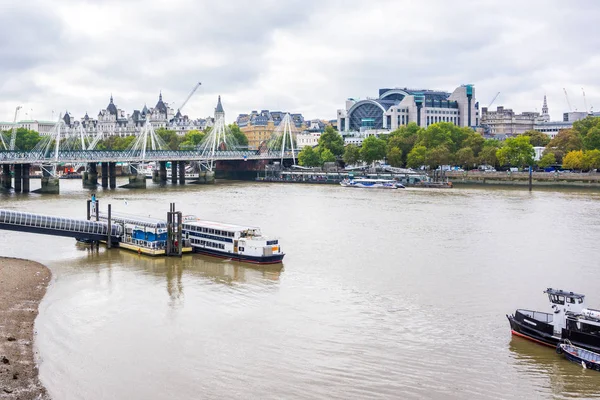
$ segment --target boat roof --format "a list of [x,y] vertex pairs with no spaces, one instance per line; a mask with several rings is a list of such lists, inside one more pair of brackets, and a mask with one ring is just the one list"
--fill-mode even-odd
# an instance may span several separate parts
[[567,297],[580,298],[584,299],[585,295],[572,292],[569,292],[561,290],[549,288],[544,291],[544,292],[549,294],[566,296]]
[[[157,228],[166,228],[168,224],[164,220],[153,218],[114,212],[111,212],[111,221],[116,222],[130,224],[141,226]],[[100,212],[99,217],[103,219],[108,219],[108,214],[104,212]]]
[[253,226],[231,224],[212,221],[203,220],[199,219],[193,220],[187,220],[182,223],[189,224],[204,227],[221,230],[230,231],[235,231],[256,230],[260,228]]

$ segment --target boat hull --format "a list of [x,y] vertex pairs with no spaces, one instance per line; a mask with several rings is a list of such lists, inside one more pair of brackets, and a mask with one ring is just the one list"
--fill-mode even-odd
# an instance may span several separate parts
[[193,252],[196,253],[210,256],[225,259],[230,259],[234,261],[244,262],[248,263],[264,265],[282,263],[285,254],[280,254],[269,256],[259,257],[246,255],[242,254],[228,253],[229,252],[224,253],[216,250],[208,249],[197,247],[193,247]]
[[[584,364],[586,369],[591,369],[596,371],[600,371],[600,364],[589,359],[590,354],[583,349],[579,348],[575,348],[567,344],[562,344],[557,348],[557,352],[562,352],[567,360],[578,364],[583,366]],[[598,355],[597,353],[592,355],[597,359]]]
[[555,348],[560,342],[561,338],[554,336],[535,327],[527,323],[522,320],[520,321],[516,319],[514,315],[507,315],[510,325],[512,334],[532,341],[540,344]]

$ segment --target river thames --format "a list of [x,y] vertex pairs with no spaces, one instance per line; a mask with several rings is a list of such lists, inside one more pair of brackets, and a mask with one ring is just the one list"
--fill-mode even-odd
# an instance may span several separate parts
[[[549,310],[544,291],[548,286],[587,294],[589,307],[600,308],[600,275],[597,249],[600,238],[600,192],[586,191],[457,188],[452,190],[418,189],[371,191],[324,185],[269,184],[221,181],[212,186],[154,187],[139,191],[120,190],[96,192],[103,208],[110,202],[114,211],[164,218],[172,201],[181,212],[212,220],[260,226],[264,234],[278,237],[286,254],[282,267],[263,268],[195,255],[178,258],[151,258],[117,249],[95,251],[70,239],[0,231],[1,255],[31,259],[47,265],[54,273],[35,326],[41,380],[54,399],[349,399],[356,398],[409,399],[497,399],[600,398],[600,375],[564,360],[551,349],[511,336],[506,316],[518,308]],[[60,196],[0,194],[0,208],[85,218],[85,201],[90,192],[82,189],[80,181],[62,181]]]

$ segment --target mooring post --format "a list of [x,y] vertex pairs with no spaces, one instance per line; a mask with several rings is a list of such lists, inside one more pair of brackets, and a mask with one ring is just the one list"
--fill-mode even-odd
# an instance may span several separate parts
[[182,232],[182,213],[180,212],[176,212],[175,214],[177,218],[177,252],[178,256],[182,256],[183,241]]
[[167,256],[171,254],[172,248],[172,215],[173,203],[170,203],[170,208],[168,213],[167,214],[167,241],[166,254]]
[[111,204],[108,204],[108,210],[107,229],[108,227],[107,236],[107,248],[111,249],[110,248],[112,247],[112,243],[111,232],[112,232],[111,227]]
[[91,217],[91,200],[88,199],[87,202],[87,214],[86,212],[87,217],[87,221],[89,221]]
[[96,200],[95,203],[95,212],[96,222],[100,221],[99,220],[99,200]]
[[532,167],[530,164],[529,169],[529,191],[532,191]]

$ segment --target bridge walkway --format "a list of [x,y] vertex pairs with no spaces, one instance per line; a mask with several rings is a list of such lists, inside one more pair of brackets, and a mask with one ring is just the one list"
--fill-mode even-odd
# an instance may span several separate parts
[[[83,219],[65,218],[25,212],[2,209],[0,209],[0,229],[58,236],[71,237],[78,239],[98,241],[108,239],[108,223],[103,221],[90,221]],[[122,226],[116,225],[111,225],[111,238],[113,242],[118,242],[123,234],[123,230]]]

